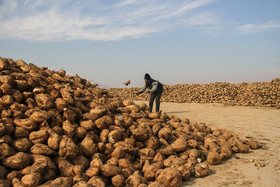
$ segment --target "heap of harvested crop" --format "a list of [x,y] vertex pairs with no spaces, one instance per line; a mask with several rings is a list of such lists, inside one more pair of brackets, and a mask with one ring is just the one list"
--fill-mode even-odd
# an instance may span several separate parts
[[74,186],[78,187],[85,186],[104,186],[110,184],[114,186],[180,186],[183,180],[187,180],[191,177],[205,177],[209,171],[209,164],[219,164],[222,160],[226,160],[234,153],[238,152],[247,153],[251,149],[259,148],[256,142],[242,140],[234,133],[219,129],[213,131],[204,124],[197,124],[186,119],[182,120],[175,116],[169,116],[162,112],[156,113],[149,113],[145,104],[136,105],[131,101],[123,101],[117,98],[110,98],[106,91],[97,88],[84,79],[77,76],[69,76],[62,70],[58,72],[38,67],[32,64],[27,64],[21,60],[16,61],[0,58],[0,111],[1,115],[0,126],[0,186]]
[[[162,97],[162,101],[170,102],[185,103],[222,103],[228,105],[254,106],[258,106],[275,107],[280,108],[280,78],[276,78],[269,82],[242,83],[238,84],[222,83],[198,84],[180,84],[172,86],[164,85],[164,91]],[[117,88],[113,88],[108,91],[112,95],[120,97],[123,99],[128,99],[131,97],[130,92],[136,93],[141,88],[127,88],[121,89]],[[143,94],[136,97],[135,99],[140,100],[149,100],[149,94]]]

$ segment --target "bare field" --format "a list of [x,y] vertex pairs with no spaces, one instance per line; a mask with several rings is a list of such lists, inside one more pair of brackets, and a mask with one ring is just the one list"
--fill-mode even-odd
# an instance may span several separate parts
[[[230,130],[238,134],[240,138],[247,138],[258,141],[263,145],[263,149],[254,150],[246,154],[239,153],[234,155],[228,160],[219,165],[213,166],[210,167],[211,171],[206,177],[200,178],[193,178],[189,181],[185,182],[184,186],[252,186],[280,187],[280,109],[261,107],[228,106],[221,104],[208,104],[186,103],[175,103],[163,102],[161,105],[161,110],[171,115],[177,115],[182,119],[187,118],[192,121],[206,123],[206,125],[212,128],[212,129],[219,128]],[[144,101],[135,101],[136,105]]]

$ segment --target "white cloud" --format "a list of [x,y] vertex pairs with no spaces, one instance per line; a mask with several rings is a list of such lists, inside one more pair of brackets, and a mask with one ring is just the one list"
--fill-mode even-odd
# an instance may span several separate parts
[[193,1],[189,3],[187,3],[177,10],[170,15],[174,15],[172,16],[183,14],[188,11],[201,7],[213,2],[215,0],[196,0],[198,1]]
[[[46,41],[54,41],[80,39],[99,40],[103,41],[120,40],[126,37],[140,37],[147,34],[164,31],[178,27],[182,27],[182,23],[186,23],[186,18],[191,16],[189,13],[214,1],[215,0],[202,0],[180,1],[167,1],[157,0],[153,1],[147,0],[140,1],[130,0],[117,1],[113,4],[107,4],[102,1],[86,1],[64,0],[57,1],[27,0],[26,1],[16,0],[12,1],[8,0],[3,0],[0,5],[0,39],[10,38],[23,40]],[[200,14],[201,19],[197,24],[201,25],[206,22],[209,24],[214,21],[205,18]],[[193,18],[188,25],[195,26]]]
[[253,24],[248,24],[240,25],[238,28],[239,33],[242,34],[250,34],[254,33],[263,32],[269,30],[280,29],[280,22],[276,22],[270,21],[269,22]]
[[196,9],[207,5],[217,0],[197,0],[195,1],[188,1],[179,5],[175,6],[177,4],[173,4],[173,5],[169,3],[163,4],[166,6],[160,6],[164,9],[162,10],[167,10],[169,11],[161,12],[163,13],[159,15],[154,18],[153,21],[166,19],[166,20],[178,17],[183,16],[192,11]]
[[135,0],[126,0],[122,1],[119,3],[114,6],[125,6],[135,4],[137,4],[141,1]]
[[261,24],[237,24],[232,21],[225,20],[209,10],[205,7],[218,0],[177,0],[173,1],[153,0],[143,0],[139,1],[135,0],[117,0],[112,2],[104,1],[82,0],[84,1],[70,0],[49,1],[43,0],[0,0],[0,39],[13,39],[39,41],[54,41],[84,39],[102,41],[109,41],[120,40],[127,37],[136,38],[144,36],[148,34],[171,30],[175,30],[179,28],[192,28],[197,29],[204,34],[216,36],[226,30],[231,32],[223,32],[226,33],[233,33],[237,29],[239,34],[247,34],[266,31],[280,28],[280,22],[269,22]]
[[186,20],[187,23],[191,25],[198,26],[212,25],[216,25],[220,23],[219,22],[218,20],[219,20],[213,13],[209,12],[201,12],[203,13],[199,13],[192,16]]

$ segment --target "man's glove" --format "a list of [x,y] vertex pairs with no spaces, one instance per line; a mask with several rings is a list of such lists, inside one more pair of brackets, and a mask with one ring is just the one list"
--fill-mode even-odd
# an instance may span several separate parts
[[140,92],[136,92],[136,94],[137,96],[141,94]]

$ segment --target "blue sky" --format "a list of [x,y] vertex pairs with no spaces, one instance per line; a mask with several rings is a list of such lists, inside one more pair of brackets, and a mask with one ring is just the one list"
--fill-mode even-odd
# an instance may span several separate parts
[[245,82],[268,81],[280,75],[280,0],[174,0],[170,1],[156,0],[116,0],[112,1],[106,0],[101,1],[93,0],[0,0],[0,56],[6,58],[19,59],[55,70],[64,69],[71,75],[77,74],[82,77],[97,82],[102,86],[111,87],[125,87],[122,83],[130,79],[132,83],[130,87],[142,86],[144,82],[143,78],[145,73],[149,73],[154,78],[165,84],[194,83],[229,82],[234,83]]

